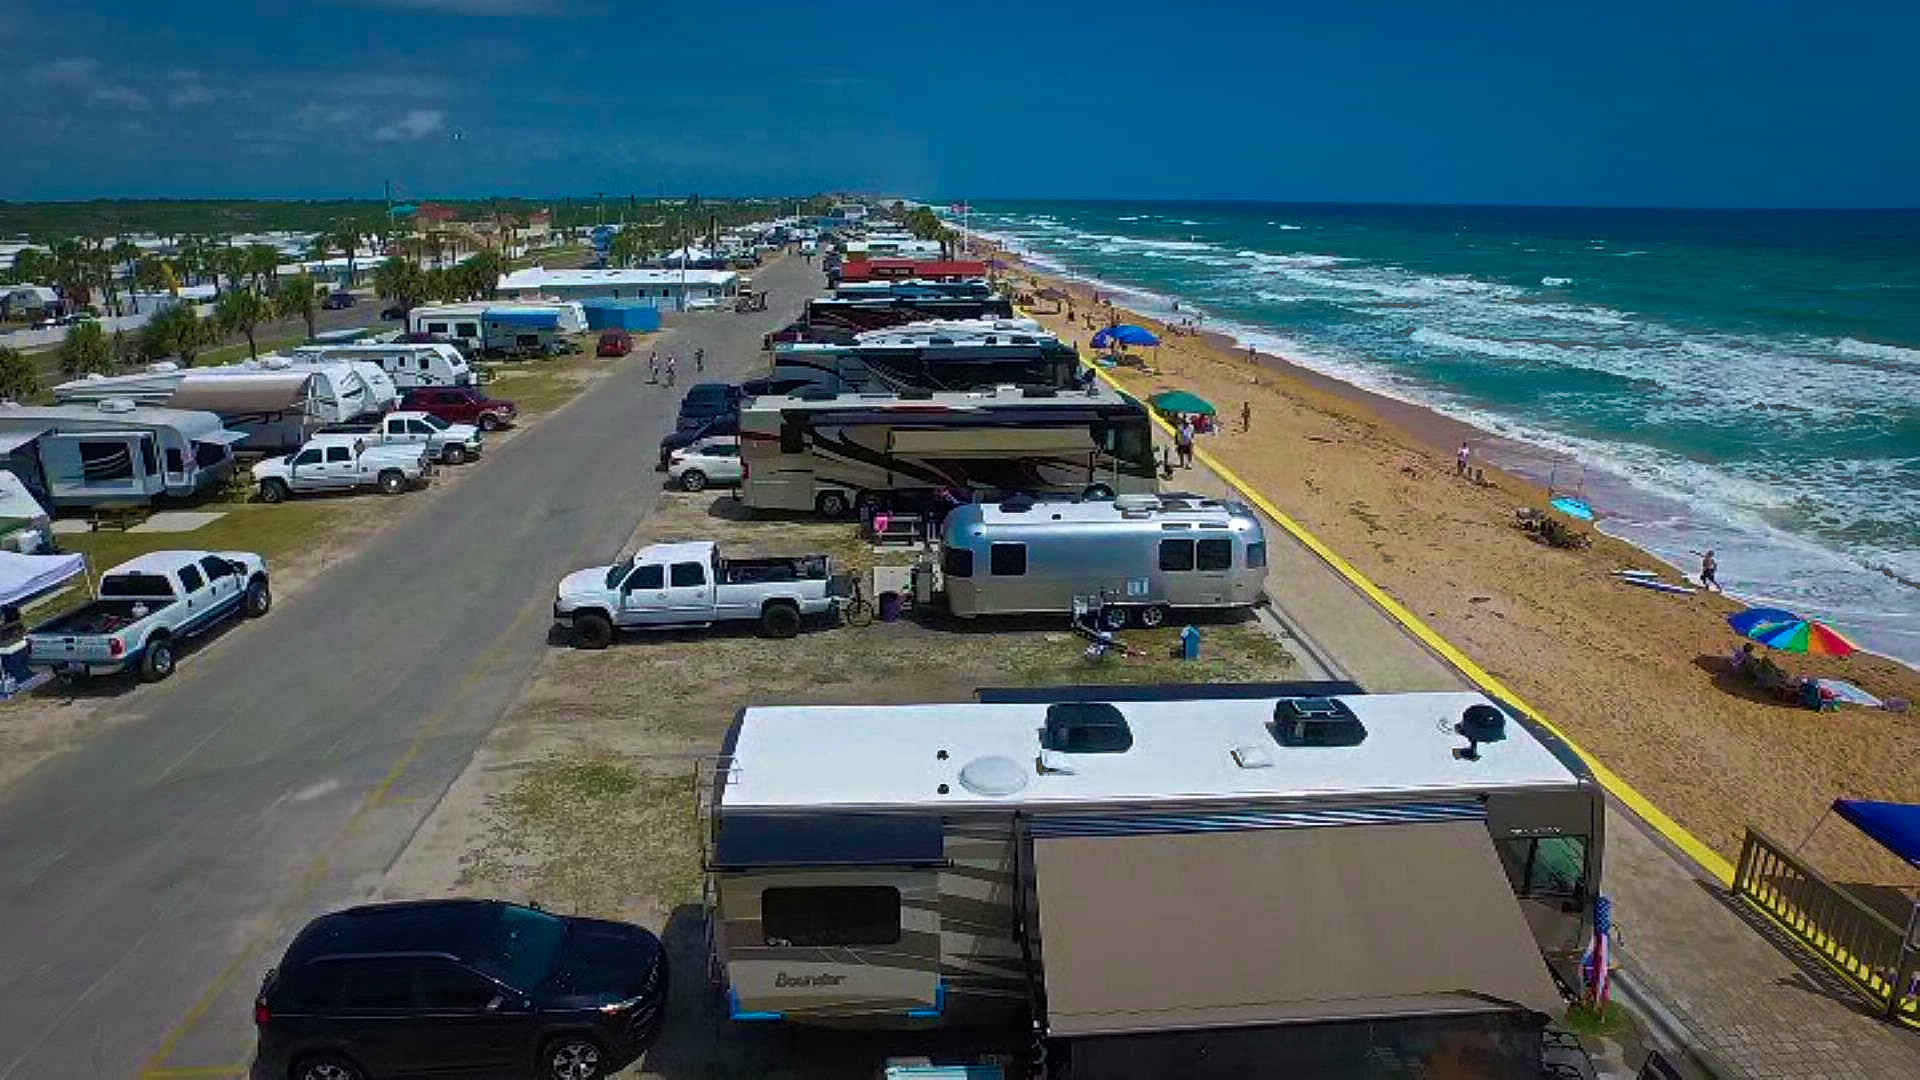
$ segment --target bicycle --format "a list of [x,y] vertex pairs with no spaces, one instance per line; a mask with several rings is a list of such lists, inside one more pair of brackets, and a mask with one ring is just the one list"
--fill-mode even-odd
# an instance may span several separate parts
[[876,612],[871,602],[867,600],[859,574],[849,575],[848,591],[840,606],[841,615],[846,625],[857,628],[869,626],[873,621]]

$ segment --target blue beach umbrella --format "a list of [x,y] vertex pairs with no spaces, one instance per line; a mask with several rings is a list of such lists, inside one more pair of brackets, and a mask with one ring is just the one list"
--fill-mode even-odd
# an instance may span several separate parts
[[1728,617],[1727,621],[1734,631],[1756,642],[1784,651],[1820,656],[1846,656],[1858,650],[1858,646],[1836,630],[1824,624],[1781,609],[1767,608],[1752,608]]
[[1091,344],[1096,349],[1111,347],[1116,344],[1157,346],[1160,342],[1154,334],[1142,327],[1130,324],[1122,324],[1098,332],[1093,338]]

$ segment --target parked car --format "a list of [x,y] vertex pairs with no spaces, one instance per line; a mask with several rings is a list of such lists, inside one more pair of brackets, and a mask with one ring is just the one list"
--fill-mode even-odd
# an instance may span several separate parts
[[740,397],[739,389],[733,385],[722,383],[701,383],[690,386],[679,407],[679,418],[681,423],[692,421],[703,422],[712,417],[732,411],[736,408]]
[[405,321],[407,314],[407,309],[398,305],[393,305],[382,309],[380,316],[381,320],[394,321]]
[[602,332],[596,346],[596,355],[602,357],[615,357],[626,356],[632,351],[633,345],[632,335],[627,331],[620,329],[610,329]]
[[479,429],[471,424],[449,422],[425,411],[401,410],[387,413],[374,420],[329,425],[321,429],[322,433],[360,436],[369,446],[394,446],[414,444],[424,447],[430,459],[449,465],[457,465],[481,455],[483,446]]
[[559,582],[554,609],[555,623],[570,630],[576,647],[595,650],[611,644],[617,630],[704,626],[723,621],[758,621],[766,636],[790,637],[799,632],[804,617],[830,612],[838,602],[830,589],[831,561],[824,553],[789,557],[724,559],[713,541],[692,541],[651,545],[613,566],[596,566],[569,574]]
[[737,436],[739,432],[738,412],[729,412],[689,425],[679,425],[660,440],[660,452],[656,471],[667,471],[670,466],[670,459],[672,452],[713,436]]
[[736,485],[742,481],[744,473],[740,452],[739,437],[735,435],[704,438],[687,447],[672,452],[669,456],[668,473],[670,481],[686,491],[697,492],[715,484],[726,486]]
[[251,468],[262,502],[279,503],[293,494],[375,488],[386,494],[399,494],[431,477],[433,468],[424,446],[417,444],[398,446],[368,445],[363,435],[324,434],[313,437],[296,454],[262,460]]
[[180,550],[152,552],[111,568],[101,577],[95,601],[32,629],[27,636],[29,662],[63,675],[109,675],[132,669],[142,681],[153,682],[168,678],[175,669],[177,642],[197,636],[233,616],[264,617],[272,603],[265,559],[254,553]]
[[647,929],[625,923],[560,915],[494,900],[452,899],[373,904],[322,915],[297,934],[278,965],[265,976],[255,1002],[257,1044],[251,1080],[372,1080],[405,1076],[506,1076],[561,1080],[600,1080],[638,1058],[657,1033],[665,1012],[669,974],[666,950]]
[[495,431],[513,424],[517,419],[517,405],[511,400],[490,397],[486,392],[475,387],[433,387],[410,390],[399,403],[401,409],[427,412],[448,422],[473,425],[483,432]]
[[341,310],[354,307],[357,303],[357,299],[352,293],[342,290],[331,292],[322,303],[323,310]]

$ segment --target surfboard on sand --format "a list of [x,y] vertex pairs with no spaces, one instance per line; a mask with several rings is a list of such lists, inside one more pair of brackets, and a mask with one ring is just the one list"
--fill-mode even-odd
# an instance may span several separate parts
[[1624,576],[1620,579],[1625,583],[1662,592],[1674,594],[1689,595],[1697,593],[1698,589],[1688,586],[1663,582],[1650,577],[1636,576]]
[[1624,578],[1658,579],[1660,571],[1631,569],[1620,569],[1613,572],[1617,576]]

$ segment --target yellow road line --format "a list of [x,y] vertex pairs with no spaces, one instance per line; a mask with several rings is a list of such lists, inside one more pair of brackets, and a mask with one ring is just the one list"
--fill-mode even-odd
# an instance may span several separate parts
[[[1731,863],[1687,830],[1520,697],[1413,614],[1209,452],[1196,448],[1195,457],[1349,582],[1404,629],[1490,696],[1498,697],[1565,742],[1580,757],[1603,787],[1627,808],[1724,885],[1731,886],[1734,875]],[[1131,394],[1113,375],[1092,364],[1089,368],[1112,388]],[[1149,415],[1159,427],[1171,434],[1175,430],[1164,418],[1149,410]]]

